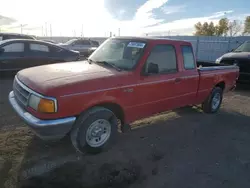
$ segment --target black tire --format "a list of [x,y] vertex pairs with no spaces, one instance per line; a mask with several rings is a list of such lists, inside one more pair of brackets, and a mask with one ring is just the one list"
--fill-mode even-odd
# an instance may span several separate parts
[[[80,152],[81,153],[92,153],[96,154],[109,149],[115,141],[116,140],[118,131],[117,130],[118,124],[118,120],[114,113],[110,110],[103,107],[94,107],[92,108],[81,115],[78,118],[70,134],[71,140],[72,143],[76,150]],[[111,129],[110,135],[107,141],[100,146],[98,147],[93,147],[89,145],[86,139],[86,137],[87,131],[91,124],[100,119],[104,119],[106,120],[110,123],[111,127],[110,131]]]
[[[208,98],[202,103],[202,108],[205,113],[216,113],[220,108],[222,102],[223,96],[223,90],[219,87],[215,87],[212,91]],[[213,108],[213,98],[217,95],[221,96],[220,97],[219,104],[216,108]]]

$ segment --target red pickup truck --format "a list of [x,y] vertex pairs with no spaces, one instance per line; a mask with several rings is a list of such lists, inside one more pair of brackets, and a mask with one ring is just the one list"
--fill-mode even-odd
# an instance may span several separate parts
[[131,122],[164,111],[170,110],[189,105],[202,104],[202,109],[207,113],[216,113],[220,107],[224,92],[234,89],[239,75],[239,68],[235,66],[201,63],[196,64],[192,46],[189,42],[164,39],[131,37],[115,37],[108,39],[85,61],[54,64],[30,68],[19,71],[14,79],[13,88],[9,95],[10,103],[19,116],[31,127],[38,136],[45,140],[52,139],[60,139],[69,134],[75,148],[80,152],[89,151],[99,152],[111,145],[117,135],[119,121],[123,130],[127,130]]

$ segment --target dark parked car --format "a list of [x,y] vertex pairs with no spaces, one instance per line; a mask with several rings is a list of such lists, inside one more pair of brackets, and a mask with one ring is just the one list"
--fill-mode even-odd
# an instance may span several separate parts
[[68,50],[60,47],[51,43],[46,42],[37,40],[19,39],[11,39],[9,40],[0,41],[0,71],[15,71],[30,67],[61,62],[75,61],[80,59],[79,52]]
[[49,39],[44,39],[41,41],[43,41],[55,44],[57,43],[53,40]]
[[4,40],[13,39],[29,39],[36,40],[36,38],[34,36],[22,34],[14,33],[0,33],[0,41]]
[[216,63],[227,64],[232,65],[234,64],[239,66],[240,70],[240,75],[238,81],[238,82],[245,83],[250,83],[250,41],[246,41],[237,48],[231,52],[225,54],[216,60]]
[[81,56],[86,56],[86,57],[90,55],[90,53],[94,52],[92,51],[92,47],[93,49],[98,47],[99,45],[99,43],[98,42],[93,40],[80,38],[81,39],[72,39],[66,42],[67,43],[59,44],[59,45],[64,48],[72,50],[75,50],[80,52]]

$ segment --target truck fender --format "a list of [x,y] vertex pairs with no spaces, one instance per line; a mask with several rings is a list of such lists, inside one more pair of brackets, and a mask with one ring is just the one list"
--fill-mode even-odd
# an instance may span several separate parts
[[[125,122],[125,113],[124,106],[119,100],[114,97],[110,96],[106,96],[105,98],[101,98],[97,100],[92,100],[87,103],[82,110],[83,113],[88,110],[96,106],[101,106],[105,107],[110,105],[117,106],[119,109],[119,114],[122,114],[117,116],[123,116],[122,117],[121,122],[122,120],[122,124],[124,120]],[[116,114],[117,115],[117,112],[113,112]],[[110,110],[112,110],[111,108]],[[117,117],[120,118],[121,117]]]

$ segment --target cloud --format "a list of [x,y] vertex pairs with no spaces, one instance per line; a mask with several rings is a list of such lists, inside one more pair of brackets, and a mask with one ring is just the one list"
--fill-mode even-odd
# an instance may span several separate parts
[[142,35],[145,27],[158,24],[164,21],[164,19],[157,19],[154,17],[153,10],[161,8],[162,6],[168,2],[168,0],[148,0],[137,9],[134,16],[132,20],[116,22],[116,26],[120,28],[122,36],[123,35]]
[[149,0],[140,7],[138,9],[136,12],[135,16],[133,20],[138,26],[143,27],[147,27],[145,26],[156,24],[161,22],[165,20],[161,19],[155,19],[153,15],[153,10],[162,7],[166,2],[167,4],[168,0]]
[[227,10],[229,11],[224,11],[216,12],[211,15],[202,17],[197,17],[185,19],[176,20],[171,22],[166,23],[151,27],[145,28],[144,32],[150,34],[157,33],[161,34],[160,33],[181,34],[189,35],[193,33],[194,31],[194,25],[198,22],[204,23],[205,22],[209,22],[213,21],[214,23],[218,23],[219,20],[227,14],[233,13],[233,10]]
[[165,14],[171,14],[179,12],[183,12],[186,6],[187,5],[179,5],[171,6],[165,5],[167,6],[163,6],[161,9],[164,13]]
[[[142,4],[136,0],[132,9],[125,8],[131,6],[114,6],[117,14],[117,17],[112,16],[111,11],[105,8],[105,0],[70,0],[72,1],[64,0],[60,0],[60,7],[58,4],[58,0],[53,1],[49,0],[43,0],[39,5],[39,9],[33,9],[25,5],[30,4],[34,4],[34,0],[9,0],[1,2],[1,7],[11,7],[15,3],[15,7],[1,10],[1,14],[4,15],[4,21],[0,16],[0,25],[3,23],[13,30],[20,32],[20,24],[27,24],[27,26],[23,27],[23,32],[38,35],[45,33],[46,26],[49,34],[50,24],[51,24],[54,35],[58,35],[73,36],[75,32],[77,36],[80,36],[83,30],[84,36],[104,36],[104,34],[109,35],[109,32],[118,33],[118,29],[119,27],[122,35],[141,35],[145,33],[162,33],[179,34],[192,34],[194,24],[198,22],[212,21],[216,22],[224,16],[228,17],[232,16],[232,10],[216,12],[207,16],[176,20],[171,22],[166,22],[165,18],[157,17],[155,16],[159,16],[157,12],[165,13],[165,17],[175,13],[185,11],[187,7],[184,5],[178,5],[172,6],[168,5],[169,0],[148,0]],[[123,18],[128,14],[130,15],[129,19],[118,19]],[[18,18],[16,22],[13,20],[6,19],[7,18]],[[53,8],[49,9],[48,10],[48,5]],[[42,0],[35,0],[38,2]]]
[[15,22],[16,22],[16,20],[12,18],[0,15],[0,26],[5,25],[9,25]]

